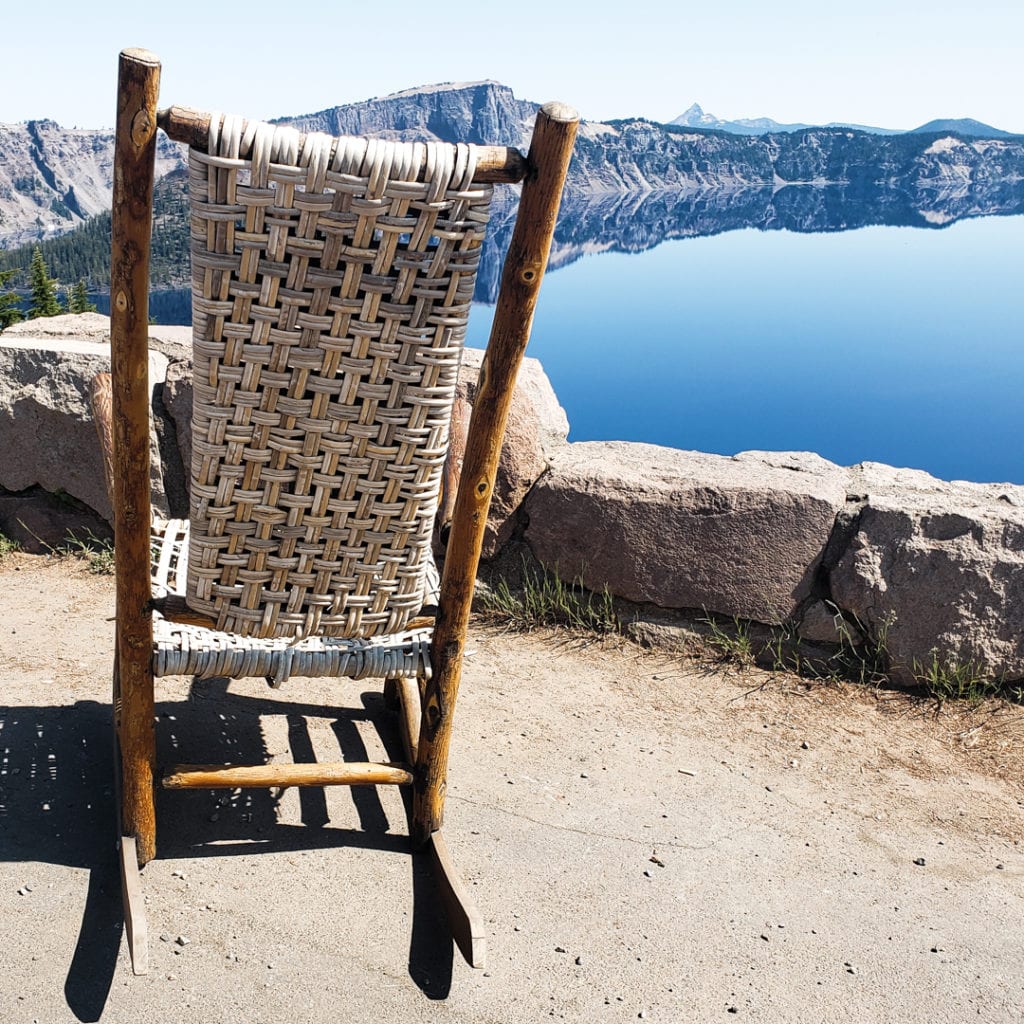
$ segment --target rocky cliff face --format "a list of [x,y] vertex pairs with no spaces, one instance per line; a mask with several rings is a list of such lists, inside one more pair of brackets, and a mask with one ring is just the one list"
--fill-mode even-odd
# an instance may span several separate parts
[[[581,128],[567,187],[570,198],[605,194],[692,193],[708,189],[777,188],[788,183],[841,185],[857,189],[915,190],[925,188],[941,191],[1001,187],[1024,181],[1024,137],[978,139],[943,133],[881,136],[844,128],[814,128],[796,132],[751,136],[661,124],[639,119],[610,123],[587,122]],[[0,126],[0,245],[6,247],[69,230],[89,216],[110,207],[112,135],[107,132],[62,129],[52,121]],[[338,134],[363,133],[398,139],[431,137],[459,141],[527,146],[536,104],[516,99],[509,88],[493,82],[431,86],[285,120],[297,128]],[[157,173],[163,174],[183,164],[182,150],[161,136]]]
[[[91,216],[111,207],[113,133],[108,131],[65,129],[49,119],[13,125],[0,123],[0,244],[9,246],[67,232]],[[160,135],[157,159],[157,174],[162,175],[184,163],[183,149]]]
[[398,140],[421,140],[425,138],[481,144],[505,145],[526,148],[538,104],[516,99],[509,87],[489,81],[466,84],[445,84],[404,91],[380,98],[332,108],[312,114],[282,119],[281,123],[289,124],[303,131],[321,131],[333,135],[370,135]]
[[777,186],[789,183],[835,184],[909,189],[925,185],[1024,180],[1024,138],[994,140],[966,139],[940,133],[881,136],[849,129],[825,128],[757,136],[737,136],[721,132],[664,126],[641,120],[588,125],[581,132],[570,173],[572,192],[593,191],[624,192],[704,189],[711,186]]

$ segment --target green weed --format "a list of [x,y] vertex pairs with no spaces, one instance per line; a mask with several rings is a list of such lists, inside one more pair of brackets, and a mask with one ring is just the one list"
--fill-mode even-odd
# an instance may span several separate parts
[[0,531],[0,561],[3,561],[6,557],[20,550],[20,543],[16,540],[7,536]]
[[482,599],[484,611],[514,628],[525,631],[541,626],[563,626],[575,630],[602,634],[619,632],[619,625],[612,596],[606,587],[600,592],[593,592],[584,587],[581,575],[567,583],[557,575],[557,567],[553,570],[543,567],[533,569],[524,564],[520,587],[513,588],[503,576]]
[[772,672],[785,672],[824,682],[850,682],[877,687],[885,684],[890,663],[887,638],[893,618],[885,619],[874,632],[854,617],[851,621],[839,615],[837,609],[836,622],[839,642],[836,650],[826,655],[819,649],[808,650],[796,626],[786,623],[772,628],[758,636],[752,623],[735,616],[727,622],[708,615],[699,621],[709,629],[704,642],[717,654],[717,660],[746,668],[755,664]]
[[723,627],[713,616],[706,616],[700,621],[709,628],[705,638],[706,642],[717,654],[720,661],[736,665],[742,669],[749,668],[755,661],[754,641],[751,635],[749,622],[736,616],[731,619],[731,626]]
[[[733,663],[745,668],[755,663],[773,672],[787,672],[824,682],[850,682],[875,688],[890,686],[891,655],[888,645],[889,631],[896,618],[890,614],[873,629],[849,613],[841,616],[836,609],[836,624],[839,641],[838,649],[825,657],[809,655],[803,648],[798,631],[791,624],[774,627],[763,642],[754,641],[750,623],[735,617],[727,629],[709,616],[701,621],[711,629],[706,641],[719,655],[719,660]],[[977,662],[939,656],[938,650],[932,650],[927,660],[913,662],[912,674],[924,691],[940,705],[950,700],[974,706],[989,698],[1000,698],[1024,704],[1024,680],[991,679]]]
[[839,648],[826,662],[826,674],[835,679],[854,682],[860,685],[879,687],[887,683],[891,660],[888,644],[888,633],[896,618],[891,613],[882,619],[874,631],[851,612],[846,618],[836,610],[836,625],[839,637]]
[[801,646],[801,638],[795,626],[785,623],[780,626],[773,628],[758,658],[762,664],[767,663],[773,672],[791,672],[798,675],[813,673],[811,662],[805,658]]
[[[940,706],[947,701],[956,700],[965,702],[973,706],[979,704],[987,698],[1000,695],[1005,690],[1002,681],[986,677],[981,668],[972,660],[961,662],[951,656],[941,657],[934,647],[925,662],[913,661],[913,675],[925,690]],[[1008,696],[1013,700],[1013,688],[1006,688]]]
[[58,545],[53,545],[45,541],[19,520],[22,526],[32,534],[51,558],[74,558],[87,561],[89,572],[99,575],[113,575],[115,567],[113,543],[109,540],[99,538],[90,529],[85,528],[82,536],[76,536],[74,532],[69,530],[63,542]]
[[89,572],[98,575],[113,575],[115,568],[114,549],[111,541],[98,538],[86,528],[84,537],[76,537],[70,530],[64,542],[54,553],[81,559],[87,562]]

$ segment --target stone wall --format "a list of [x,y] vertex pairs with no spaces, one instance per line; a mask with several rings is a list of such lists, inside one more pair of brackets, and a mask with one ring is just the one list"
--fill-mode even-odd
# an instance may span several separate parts
[[808,453],[746,452],[730,457],[616,442],[567,443],[527,497],[525,539],[536,556],[568,579],[579,574],[591,589],[606,585],[614,595],[702,616],[711,613],[795,627],[802,638],[819,643],[839,642],[837,626],[885,645],[896,680],[911,682],[915,662],[925,663],[934,649],[941,662],[972,666],[988,675],[1010,679],[1024,678],[1024,486],[943,482],[923,472],[867,463],[845,469]]
[[[485,556],[496,559],[510,540],[528,545],[535,558],[568,580],[580,576],[588,587],[687,617],[713,614],[788,626],[813,643],[837,642],[837,625],[876,641],[884,636],[895,678],[910,681],[914,665],[936,652],[941,660],[968,665],[1008,680],[1024,678],[1024,486],[943,482],[924,473],[869,463],[843,468],[810,453],[746,452],[730,457],[621,442],[567,442],[568,424],[539,362],[528,359],[520,378],[496,491],[499,497],[486,535]],[[62,490],[109,517],[91,416],[85,398],[90,378],[109,364],[108,321],[93,316],[49,320],[47,339],[31,338],[36,320],[0,335],[0,488]],[[182,329],[154,328],[151,373],[154,386],[154,493],[157,508],[180,513],[186,487],[182,466],[188,462],[191,374]],[[468,351],[459,391],[471,403],[480,356]]]

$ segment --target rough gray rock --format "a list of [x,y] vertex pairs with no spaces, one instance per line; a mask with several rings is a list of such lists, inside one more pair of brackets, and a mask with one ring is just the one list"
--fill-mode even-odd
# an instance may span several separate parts
[[[15,492],[37,485],[50,492],[65,491],[110,520],[113,514],[106,494],[99,445],[88,399],[89,386],[95,374],[110,371],[109,344],[96,342],[13,336],[6,332],[0,336],[0,476],[0,486]],[[152,499],[155,509],[166,516],[168,509],[158,444],[154,432],[151,448]],[[162,385],[167,365],[166,357],[150,352],[150,380],[153,387]]]
[[158,351],[172,361],[192,360],[192,327],[176,325],[150,325],[149,332],[149,349]]
[[[25,337],[55,339],[67,339],[110,343],[110,316],[95,312],[76,314],[67,314],[22,321],[7,328],[3,333],[4,338]],[[159,351],[170,359],[188,359],[191,355],[192,327],[186,326],[152,324],[149,328],[149,348]]]
[[623,630],[628,637],[642,646],[659,650],[681,653],[690,653],[702,642],[704,634],[694,627],[692,620],[680,613],[648,607],[636,611],[623,622]]
[[864,639],[855,626],[844,620],[841,613],[835,605],[821,600],[815,600],[801,613],[799,625],[799,637],[808,642],[838,645],[845,642],[858,646]]
[[814,576],[838,511],[845,505],[847,471],[816,456],[799,453],[748,453],[732,458],[624,442],[587,442],[567,445],[553,460],[551,470],[536,483],[525,504],[529,522],[525,536],[537,558],[567,579],[579,574],[592,590],[606,586],[617,596],[670,608],[694,608],[776,624],[788,620],[811,592]]
[[[514,533],[523,501],[530,489],[547,468],[551,454],[566,444],[569,427],[567,418],[539,361],[527,357],[521,365],[511,406],[482,547],[482,557],[486,560],[494,559]],[[464,352],[460,370],[459,391],[472,405],[476,397],[476,388],[484,350],[468,348]]]
[[34,487],[26,491],[11,493],[0,488],[0,533],[17,542],[21,550],[32,553],[42,554],[58,550],[68,544],[70,537],[85,542],[92,538],[102,541],[113,539],[113,533],[108,521],[91,509],[65,496],[47,492],[40,488]]
[[[492,560],[514,533],[520,507],[529,490],[547,467],[550,454],[565,445],[569,427],[566,416],[539,361],[528,357],[522,363],[513,397],[482,547],[482,558]],[[464,352],[460,371],[458,391],[472,405],[476,397],[476,388],[483,356],[483,350],[467,348]]]
[[42,317],[18,322],[5,329],[3,333],[3,340],[21,337],[55,339],[73,339],[81,341],[105,342],[109,344],[110,336],[110,317],[96,312],[75,314],[66,314],[50,317]]
[[868,463],[855,467],[853,491],[867,496],[851,544],[829,576],[833,598],[842,608],[855,614],[877,638],[883,631],[896,676],[905,683],[913,677],[915,660],[924,663],[934,648],[941,662],[972,663],[991,677],[1024,678],[1024,486],[943,482],[923,472]]

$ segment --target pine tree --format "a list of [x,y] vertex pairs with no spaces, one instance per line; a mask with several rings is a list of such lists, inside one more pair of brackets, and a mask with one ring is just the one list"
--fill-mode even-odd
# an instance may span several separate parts
[[23,319],[23,315],[19,307],[20,296],[12,291],[4,291],[13,276],[17,273],[15,269],[0,272],[0,331]]
[[27,314],[28,319],[55,316],[64,312],[57,295],[56,286],[57,282],[50,276],[39,246],[34,249],[29,271],[30,277],[30,287],[32,303]]
[[84,279],[80,279],[71,291],[68,303],[68,312],[76,314],[90,312],[95,312],[97,308],[95,304],[90,302],[88,296]]

